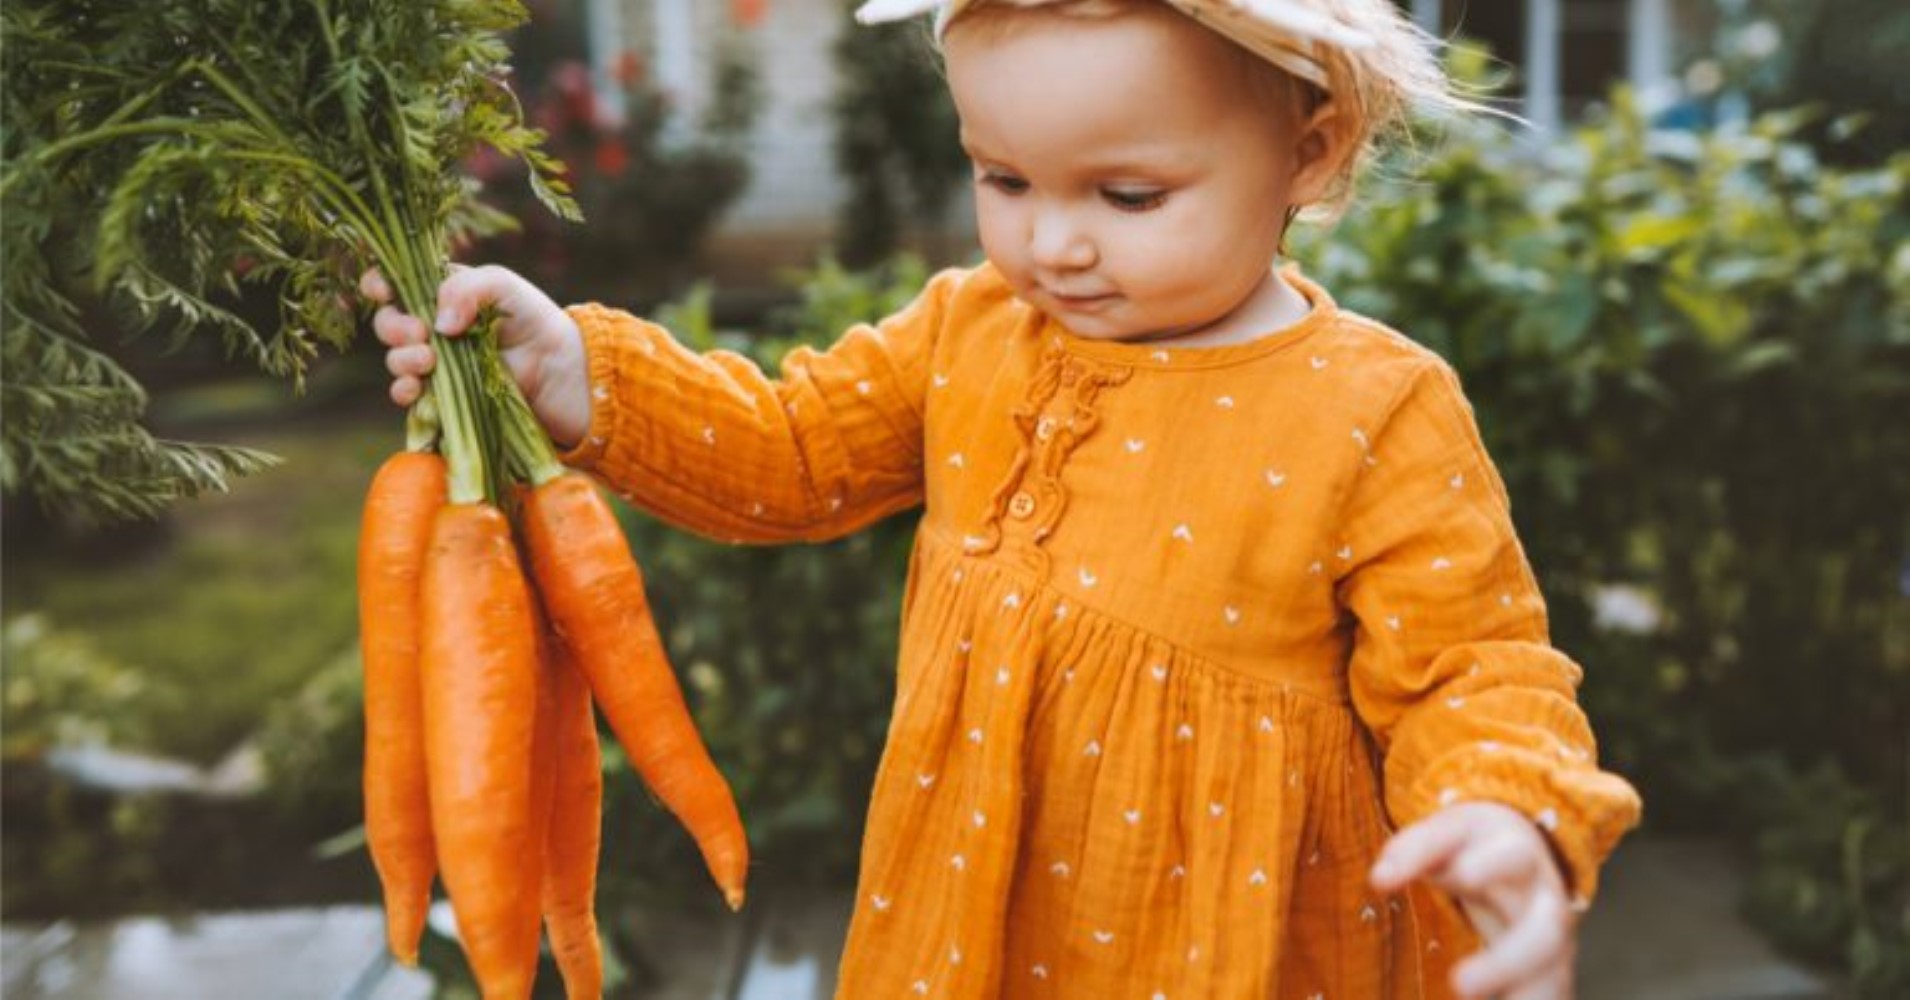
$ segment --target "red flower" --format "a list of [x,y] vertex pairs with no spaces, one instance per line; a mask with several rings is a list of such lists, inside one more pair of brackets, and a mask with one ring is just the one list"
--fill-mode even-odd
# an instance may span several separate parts
[[552,70],[551,79],[562,108],[562,121],[586,128],[592,128],[599,120],[599,108],[590,70],[582,63],[572,59],[559,64]]
[[757,26],[767,14],[768,0],[730,0],[730,14],[733,23],[745,29]]
[[636,52],[626,49],[618,54],[612,75],[619,84],[627,88],[640,84],[645,78],[647,69],[641,56]]
[[594,155],[594,164],[598,172],[609,177],[619,177],[629,168],[629,153],[621,141],[615,137],[606,137],[598,143]]

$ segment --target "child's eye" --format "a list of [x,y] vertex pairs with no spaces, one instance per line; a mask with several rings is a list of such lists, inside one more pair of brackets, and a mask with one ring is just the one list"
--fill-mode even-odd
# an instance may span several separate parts
[[1164,203],[1167,193],[1162,189],[1106,188],[1102,190],[1102,198],[1109,204],[1119,210],[1126,212],[1144,212],[1158,207]]
[[1024,179],[1013,175],[990,171],[985,171],[979,176],[979,181],[982,185],[994,188],[1006,194],[1017,195],[1026,192],[1030,184]]

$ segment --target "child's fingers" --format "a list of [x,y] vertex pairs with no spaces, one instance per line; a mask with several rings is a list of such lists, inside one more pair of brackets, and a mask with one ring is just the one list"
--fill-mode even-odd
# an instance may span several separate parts
[[434,353],[429,346],[421,344],[392,348],[386,355],[386,367],[393,376],[400,378],[408,377],[421,378],[431,372],[435,364]]
[[392,298],[391,288],[377,268],[370,268],[362,274],[359,283],[359,290],[367,299],[380,304],[388,303]]
[[1460,851],[1434,880],[1442,888],[1457,895],[1487,897],[1497,906],[1506,903],[1504,890],[1522,894],[1541,873],[1534,861],[1549,860],[1534,855],[1528,843],[1512,835],[1500,834],[1486,838]]
[[1466,997],[1497,996],[1555,976],[1562,967],[1569,968],[1571,954],[1570,913],[1561,894],[1547,889],[1533,894],[1524,912],[1518,915],[1504,935],[1489,944],[1484,950],[1460,963],[1454,971],[1454,988]]
[[1410,826],[1396,834],[1384,847],[1370,874],[1371,885],[1379,892],[1392,892],[1441,868],[1465,845],[1471,831],[1461,816],[1450,812],[1440,812]]
[[377,310],[373,318],[374,335],[383,343],[392,348],[425,343],[429,340],[429,330],[422,320],[401,311],[396,306],[386,305]]
[[495,267],[454,268],[452,274],[439,286],[436,313],[432,326],[437,332],[448,336],[462,333],[473,323],[479,310],[486,304],[499,302],[508,293],[503,276],[509,273]]
[[394,403],[402,407],[408,407],[415,403],[422,393],[423,384],[419,378],[412,376],[401,376],[393,381],[390,391],[390,396]]

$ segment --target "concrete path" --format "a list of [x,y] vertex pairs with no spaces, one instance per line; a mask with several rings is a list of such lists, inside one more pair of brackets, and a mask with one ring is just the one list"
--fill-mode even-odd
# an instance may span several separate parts
[[[285,1000],[429,1000],[430,976],[395,966],[382,953],[382,917],[373,907],[330,907],[172,919],[141,917],[98,923],[6,928],[0,939],[0,994],[11,1000],[236,1000],[267,996]],[[1739,874],[1722,851],[1707,842],[1642,840],[1626,844],[1609,866],[1599,906],[1589,915],[1581,936],[1579,1000],[1839,1000],[1837,985],[1782,958],[1735,914]],[[853,904],[847,891],[794,898],[758,898],[745,917],[640,912],[630,917],[630,935],[644,944],[644,1000],[823,1000],[831,995],[842,932]]]
[[1822,974],[1809,971],[1780,956],[1737,912],[1742,876],[1724,850],[1714,841],[1645,839],[1622,844],[1604,870],[1600,898],[1582,926],[1578,969],[1580,1000],[1836,1000],[1846,995],[1841,986]]

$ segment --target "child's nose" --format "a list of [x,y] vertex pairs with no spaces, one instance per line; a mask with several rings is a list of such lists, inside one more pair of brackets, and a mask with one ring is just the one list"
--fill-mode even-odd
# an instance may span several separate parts
[[1096,250],[1093,242],[1085,228],[1065,210],[1051,209],[1037,213],[1030,241],[1030,252],[1035,264],[1042,268],[1060,270],[1080,269],[1091,266],[1096,262]]

